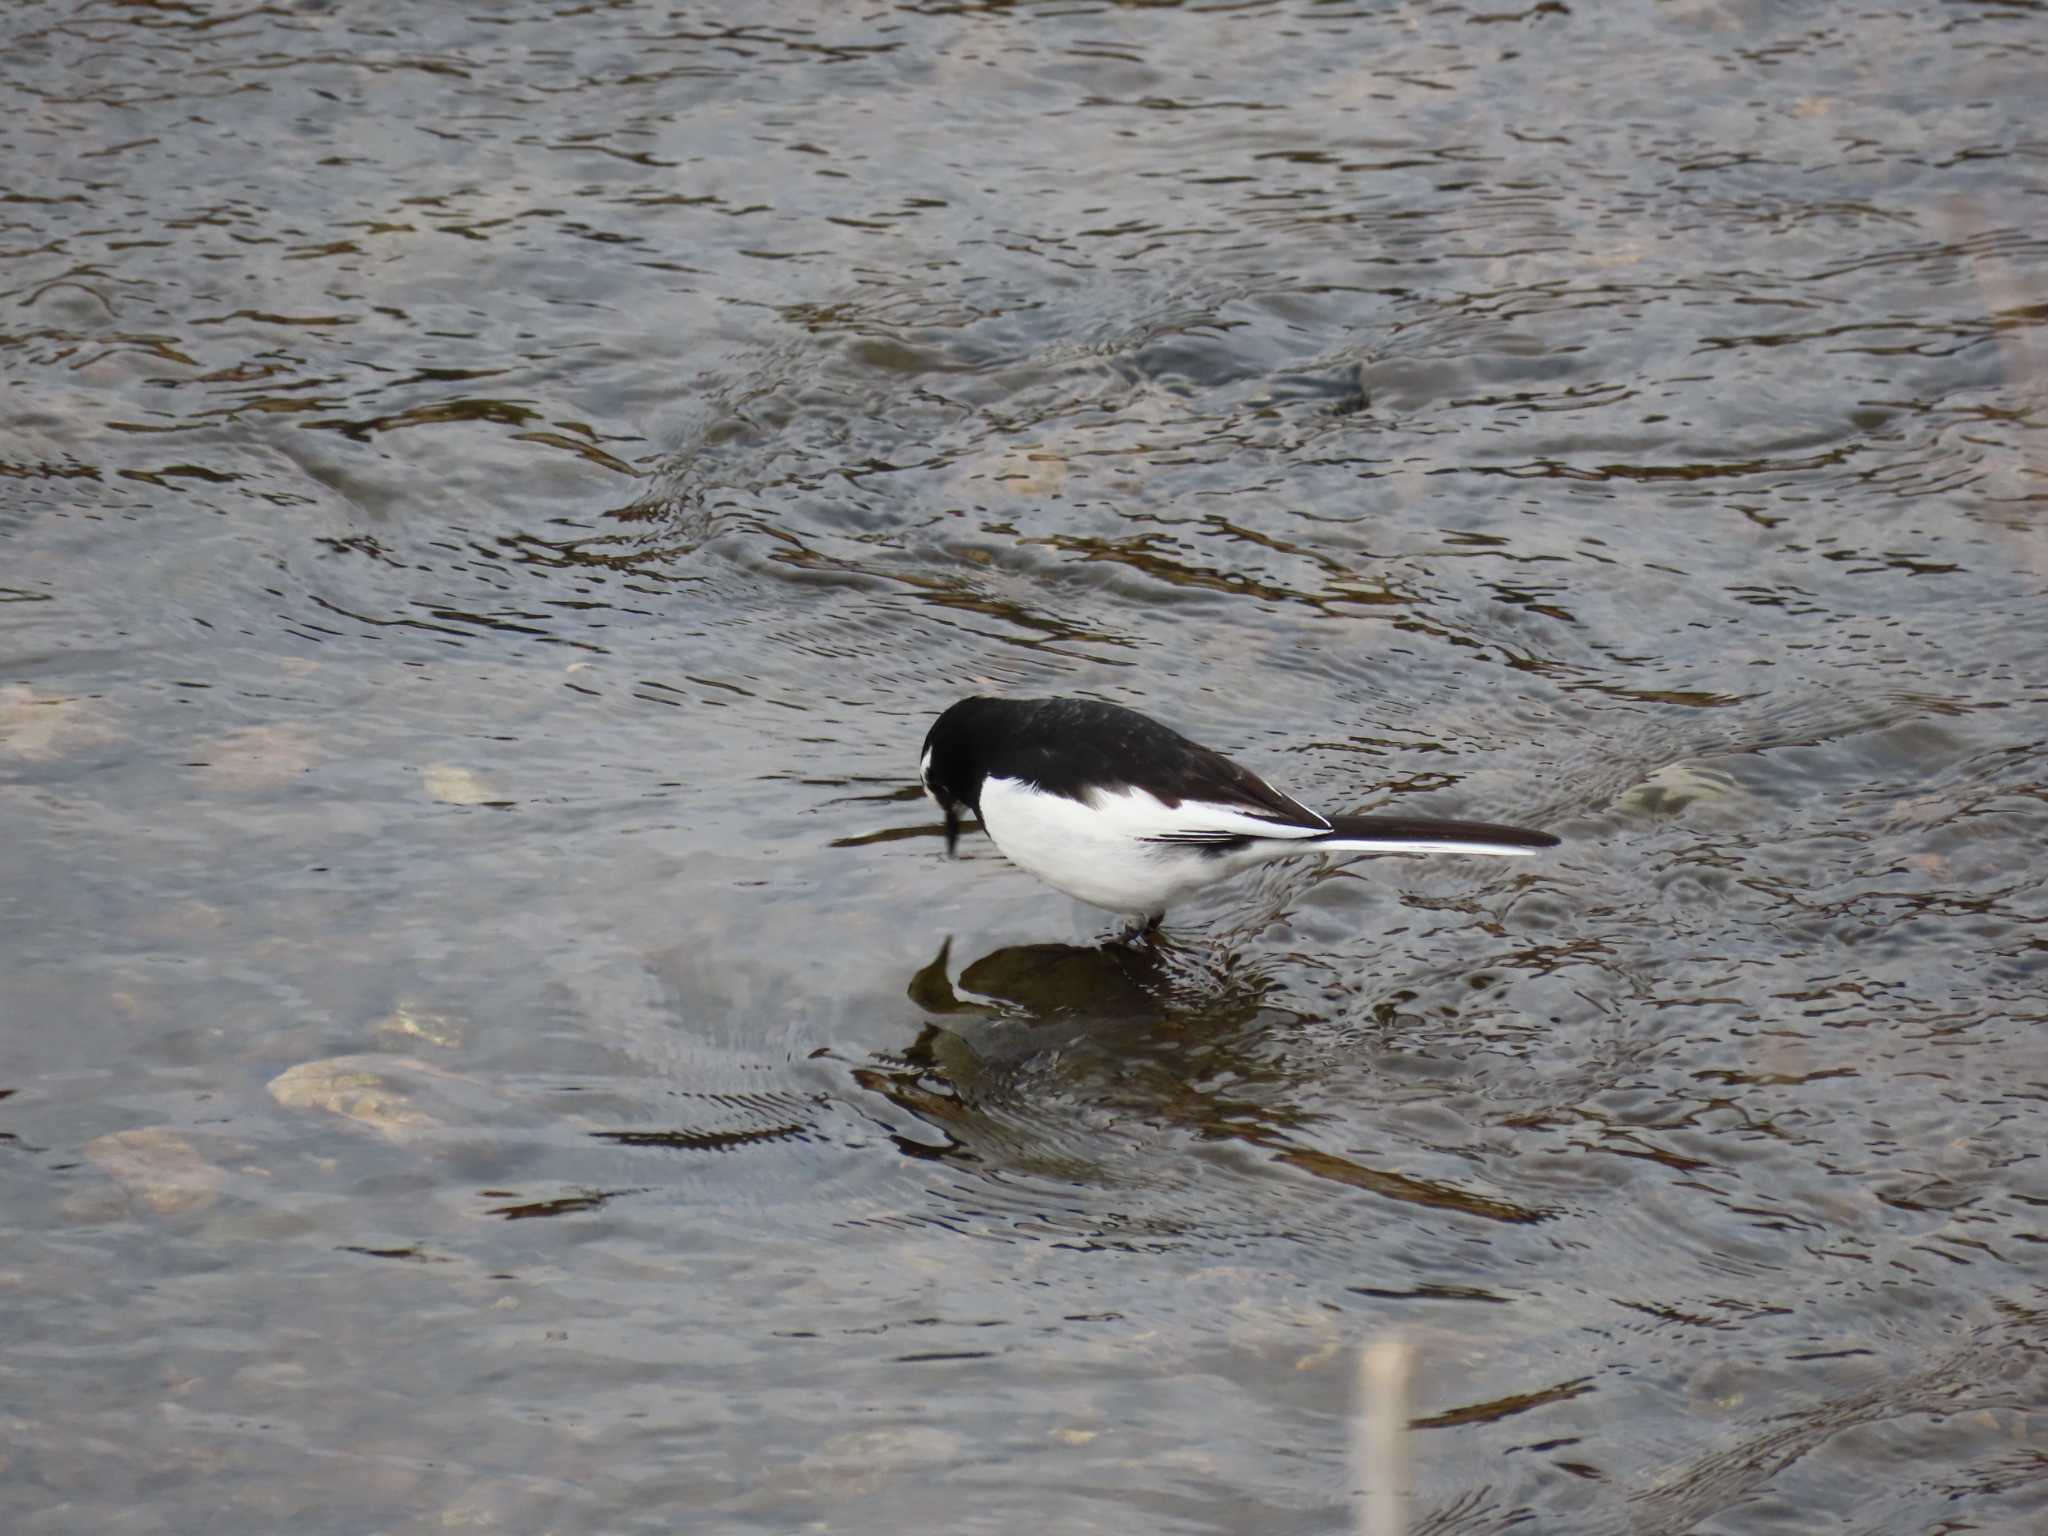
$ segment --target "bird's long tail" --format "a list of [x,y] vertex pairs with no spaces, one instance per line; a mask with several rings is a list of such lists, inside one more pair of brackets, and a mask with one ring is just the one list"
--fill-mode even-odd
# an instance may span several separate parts
[[1559,838],[1543,832],[1496,824],[1379,816],[1332,816],[1331,831],[1301,840],[1294,846],[1328,852],[1400,853],[1444,853],[1501,856],[1527,856],[1558,845]]

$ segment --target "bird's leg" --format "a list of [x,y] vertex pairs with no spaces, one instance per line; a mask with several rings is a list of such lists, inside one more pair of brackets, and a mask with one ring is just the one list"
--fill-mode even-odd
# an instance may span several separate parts
[[1148,938],[1156,934],[1163,922],[1163,910],[1143,918],[1133,919],[1129,926],[1119,931],[1114,942],[1124,945],[1132,945],[1142,938]]

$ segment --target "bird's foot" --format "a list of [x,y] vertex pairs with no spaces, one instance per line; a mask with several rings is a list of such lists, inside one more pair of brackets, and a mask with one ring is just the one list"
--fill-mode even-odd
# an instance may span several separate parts
[[1162,923],[1164,914],[1162,910],[1135,921],[1117,933],[1113,942],[1123,945],[1132,945],[1143,939],[1148,939],[1156,935]]

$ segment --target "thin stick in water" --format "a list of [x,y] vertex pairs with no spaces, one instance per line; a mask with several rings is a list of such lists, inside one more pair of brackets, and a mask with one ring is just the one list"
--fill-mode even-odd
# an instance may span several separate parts
[[1410,1494],[1406,1444],[1411,1349],[1398,1335],[1386,1334],[1367,1345],[1360,1354],[1357,1399],[1353,1420],[1353,1470],[1365,1493],[1359,1507],[1358,1536],[1405,1536],[1407,1500]]

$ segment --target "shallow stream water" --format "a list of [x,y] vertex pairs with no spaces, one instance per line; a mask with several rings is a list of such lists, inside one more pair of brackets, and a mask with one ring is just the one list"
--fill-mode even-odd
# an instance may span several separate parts
[[[1355,4],[477,5],[86,0],[0,14],[0,1502],[9,1532],[1340,1531],[1352,1521],[1351,1389],[1358,1346],[1392,1329],[1414,1348],[1413,1521],[1417,1532],[2021,1532],[2048,1529],[2048,16],[2038,4]],[[1545,826],[1566,845],[1537,861],[1373,859],[1274,867],[1177,912],[1157,947],[1101,948],[1114,923],[1045,891],[972,836],[951,864],[913,775],[928,720],[965,692],[1086,693],[1143,707],[1331,810],[1385,807]]]

